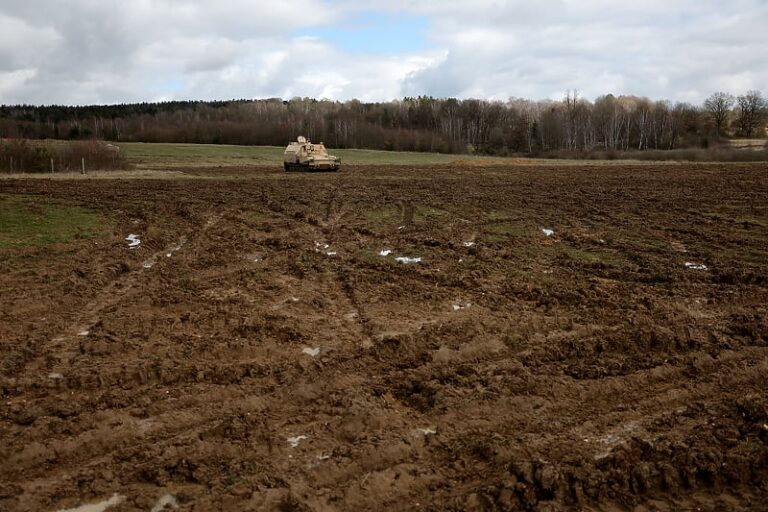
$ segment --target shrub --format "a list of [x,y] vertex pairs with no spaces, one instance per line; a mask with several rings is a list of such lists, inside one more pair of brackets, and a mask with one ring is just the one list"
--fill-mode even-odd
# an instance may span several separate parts
[[79,141],[60,144],[33,143],[24,139],[0,140],[0,172],[21,172],[38,173],[51,172],[51,161],[53,161],[55,172],[75,172],[80,170],[84,158],[87,170],[115,170],[128,168],[128,162],[117,147],[100,141]]
[[62,167],[65,170],[75,171],[81,169],[82,163],[82,159],[85,159],[87,169],[96,170],[109,170],[124,169],[128,166],[126,160],[118,148],[100,141],[79,141],[66,144],[59,152],[58,157]]

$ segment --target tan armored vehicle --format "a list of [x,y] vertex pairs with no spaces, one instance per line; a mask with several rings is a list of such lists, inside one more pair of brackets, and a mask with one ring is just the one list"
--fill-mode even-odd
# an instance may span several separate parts
[[335,156],[329,155],[323,143],[316,144],[312,143],[305,137],[299,136],[296,142],[291,142],[284,151],[284,167],[286,171],[337,171],[340,167],[341,163],[341,159]]

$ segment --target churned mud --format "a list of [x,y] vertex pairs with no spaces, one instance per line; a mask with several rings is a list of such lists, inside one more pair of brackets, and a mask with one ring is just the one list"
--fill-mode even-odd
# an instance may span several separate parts
[[97,210],[109,220],[108,234],[47,246],[0,249],[0,511],[313,510],[762,510],[768,495],[768,175],[762,165],[647,165],[640,167],[346,168],[339,174],[287,174],[269,169],[216,169],[222,179],[0,181],[0,193],[49,197]]

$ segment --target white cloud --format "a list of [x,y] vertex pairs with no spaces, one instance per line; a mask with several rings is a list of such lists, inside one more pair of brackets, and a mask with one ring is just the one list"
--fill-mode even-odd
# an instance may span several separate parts
[[[481,0],[477,2],[421,2],[417,10],[433,20],[432,38],[450,49],[449,56],[431,68],[408,78],[407,89],[412,94],[422,90],[435,90],[440,95],[472,96],[479,93],[501,99],[511,96],[538,98],[562,96],[568,89],[577,89],[589,98],[610,92],[617,94],[636,94],[698,102],[713,91],[725,87],[738,94],[750,88],[768,88],[768,67],[761,62],[768,49],[768,39],[762,35],[768,23],[768,2],[760,0],[731,2],[711,1],[666,1],[627,2],[546,0],[535,4],[518,1],[499,2]],[[386,2],[397,9],[407,9],[408,2]]]
[[35,69],[21,69],[9,72],[0,72],[0,97],[13,94],[17,90],[23,88],[29,81],[35,77],[36,73]]
[[[137,0],[130,2],[111,0],[31,0],[0,4],[0,103],[95,103],[171,99],[212,99],[309,96],[337,99],[387,100],[409,95],[505,98],[511,97],[556,98],[575,88],[588,98],[607,93],[643,95],[698,102],[713,91],[724,89],[739,94],[750,88],[768,89],[768,67],[763,63],[767,48],[768,4],[767,0],[647,0],[639,3],[602,0],[543,0],[535,3],[521,0],[423,0],[415,3],[409,0],[298,0],[290,2],[235,0]],[[426,20],[426,48],[398,54],[383,47],[374,54],[346,50],[323,38],[301,35],[313,27],[342,30],[349,29],[357,14],[377,12]]]
[[60,42],[60,35],[54,30],[47,27],[35,27],[26,21],[8,16],[0,12],[0,71],[20,71],[29,66],[44,65],[46,59]]

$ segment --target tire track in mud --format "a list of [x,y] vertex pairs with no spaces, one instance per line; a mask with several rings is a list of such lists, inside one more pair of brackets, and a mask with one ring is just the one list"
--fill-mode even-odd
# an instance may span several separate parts
[[154,264],[147,266],[147,262],[155,262],[162,257],[178,251],[185,245],[192,245],[222,218],[222,214],[214,214],[209,216],[202,228],[198,230],[192,229],[181,235],[176,243],[154,253],[143,263],[142,267],[123,275],[96,293],[96,297],[83,307],[83,311],[73,323],[69,331],[73,333],[84,332],[99,321],[99,313],[115,306],[130,295],[142,292],[141,287],[147,284],[139,282],[139,278],[147,274]]
[[[358,321],[361,327],[361,331],[367,336],[367,347],[378,347],[372,321],[365,312],[364,306],[358,297],[353,275],[353,268],[342,266],[350,261],[343,258],[341,264],[330,265],[337,267],[333,271],[337,277],[341,288],[345,293],[349,301],[356,309]],[[411,418],[418,412],[405,406],[400,412],[389,411],[389,415],[400,419],[396,420],[392,419],[393,425],[397,423],[407,423],[406,418]],[[371,395],[374,389],[383,387],[387,379],[383,377],[370,375],[371,382],[366,386],[367,390],[361,390],[364,394]],[[413,459],[410,455],[403,457],[397,457],[378,469],[381,470],[392,467],[396,467],[400,464]],[[383,362],[385,367],[396,368],[401,365],[397,360],[387,361],[378,356],[374,356],[373,360],[380,366]],[[371,359],[367,357],[352,363],[355,368],[365,367]],[[307,219],[312,219],[311,214],[289,215],[290,218]],[[422,275],[419,271],[414,275],[418,277],[419,281],[432,281],[431,277]],[[402,434],[393,428],[390,434],[395,441]],[[348,481],[343,478],[335,482],[337,485]],[[426,426],[431,423],[427,420],[420,422]],[[408,375],[403,373],[404,380],[408,380]],[[423,432],[430,432],[429,426]],[[411,207],[411,217],[415,208]],[[498,356],[500,360],[506,356]],[[327,207],[327,212],[332,208]]]
[[[60,355],[60,363],[50,375],[54,375],[67,371],[66,366],[70,365],[76,356],[81,353],[80,342],[87,341],[94,335],[99,334],[91,331],[97,330],[101,324],[104,311],[118,311],[120,304],[141,295],[146,295],[151,266],[147,266],[147,262],[165,258],[181,249],[184,244],[192,245],[222,218],[222,214],[214,214],[209,216],[202,228],[198,230],[193,228],[181,235],[176,243],[159,251],[155,251],[141,266],[135,270],[124,273],[105,285],[95,293],[95,297],[86,304],[82,306],[62,335],[53,339],[46,350],[50,352],[54,351]],[[28,367],[29,371],[35,369],[34,362],[29,362]],[[44,370],[48,363],[44,362],[39,374],[44,374]]]
[[[376,341],[372,327],[373,323],[366,313],[356,291],[353,274],[355,269],[346,265],[354,264],[353,260],[342,256],[326,259],[320,267],[328,270],[335,278],[338,288],[354,313],[347,316],[357,328],[355,337],[362,341],[358,346],[366,350],[376,350]],[[334,233],[336,225],[343,219],[343,211],[333,206],[339,197],[335,193],[325,206],[327,222],[316,222],[312,213],[303,211],[291,213],[282,205],[270,208],[288,219],[302,222],[316,235],[312,237],[324,242],[323,236]],[[406,408],[397,410],[386,408],[390,428],[387,437],[397,444],[403,436],[408,437],[413,435],[411,428],[395,427],[395,425],[407,425],[415,412]],[[351,461],[343,462],[339,460],[336,464],[343,469],[341,474],[333,479],[334,485],[355,489],[365,483],[366,478],[360,483],[359,477],[354,476],[360,469],[359,463]],[[411,448],[407,448],[403,454],[388,458],[382,465],[363,465],[370,470],[366,475],[376,474],[396,468],[410,460]],[[332,367],[340,365],[344,373],[365,366],[365,359],[361,361],[356,357],[350,357],[349,362],[339,361],[324,367],[321,375],[336,373]],[[373,390],[380,385],[381,378],[368,374],[368,382],[358,384],[355,388],[361,396],[375,397]],[[318,481],[330,483],[321,468],[316,471],[309,471],[301,477],[297,476],[297,481],[306,482],[298,487]],[[295,431],[310,432],[315,430],[312,426],[319,422],[313,415],[307,423],[293,425]],[[332,445],[334,450],[350,450],[337,442]],[[379,409],[379,404],[367,409],[368,415]],[[361,506],[372,506],[370,500],[361,500]],[[350,392],[349,386],[344,386],[345,394]],[[349,309],[336,303],[336,306],[343,310]],[[337,211],[335,217],[331,212]],[[371,454],[369,458],[376,460]]]
[[[91,429],[85,432],[81,442],[75,441],[75,445],[71,450],[58,453],[57,456],[68,457],[72,463],[80,467],[90,467],[111,459],[113,453],[130,444],[137,436],[128,432],[121,442],[119,434],[113,441],[95,448],[91,439],[99,433]],[[227,417],[240,408],[235,401],[228,402],[226,406],[220,406],[216,412],[209,414],[201,414],[200,408],[206,397],[202,397],[188,408],[195,413],[190,417],[193,421],[176,422],[174,428],[154,437],[152,443],[168,443],[175,439],[184,438],[199,432],[207,425],[220,422],[221,416]],[[271,370],[258,365],[256,373],[252,371],[253,367],[246,363],[235,363],[225,367],[221,373],[223,378],[219,379],[203,376],[203,381],[212,381],[222,385],[238,383],[245,379],[252,379],[274,374]],[[181,369],[182,374],[187,373],[187,378],[178,379],[179,369],[175,367],[165,378],[161,368],[152,379],[152,372],[147,376],[128,375],[128,383],[134,378],[138,380],[140,389],[160,383],[174,386],[188,382],[193,383],[199,380],[199,372],[195,372],[194,367],[188,371]],[[132,388],[120,383],[120,379],[115,380],[108,376],[89,381],[72,382],[70,388],[78,390],[89,389],[107,389],[118,384],[123,390]],[[123,294],[108,301],[100,300],[93,301],[91,309],[95,314],[103,311],[112,305],[128,298],[129,294]],[[88,422],[89,412],[80,413],[80,421]],[[83,458],[79,461],[71,459],[67,454],[80,454]],[[211,399],[220,398],[220,392],[216,390],[210,393]],[[39,458],[32,457],[29,464],[33,467],[38,464]],[[190,245],[200,245],[200,239],[192,241]],[[183,409],[175,408],[183,418]],[[38,471],[45,472],[44,468],[40,467]],[[82,449],[90,444],[89,449]],[[125,279],[133,278],[133,274]],[[106,430],[114,434],[110,428]],[[33,488],[35,482],[30,482]],[[264,397],[269,394],[261,393]],[[66,469],[61,470],[66,473]]]
[[[338,225],[343,222],[346,214],[343,208],[343,201],[344,193],[340,186],[336,186],[331,191],[325,203],[324,222],[317,222],[310,213],[301,211],[290,214],[283,205],[279,205],[273,202],[268,202],[265,206],[275,213],[277,213],[290,222],[301,222],[311,230],[315,232],[317,236],[314,242],[326,244],[325,238],[334,234]],[[365,313],[355,295],[353,281],[348,270],[332,264],[326,266],[334,274],[339,289],[347,300],[350,307],[346,308],[350,311],[345,317],[349,319],[356,325],[361,342],[362,348],[370,348],[374,345],[370,320]],[[339,259],[342,265],[350,260],[343,257]]]

